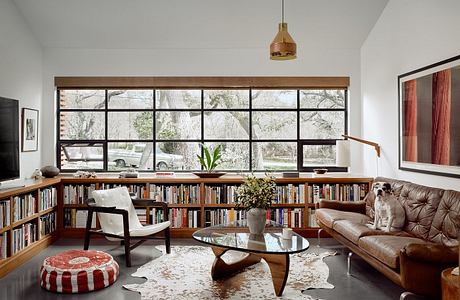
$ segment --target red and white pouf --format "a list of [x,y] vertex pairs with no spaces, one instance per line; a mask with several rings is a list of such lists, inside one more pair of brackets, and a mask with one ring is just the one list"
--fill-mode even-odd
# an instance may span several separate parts
[[41,287],[52,292],[65,293],[82,293],[102,289],[109,286],[117,280],[119,272],[119,266],[112,256],[102,251],[82,250],[69,250],[45,259],[40,271],[41,275]]

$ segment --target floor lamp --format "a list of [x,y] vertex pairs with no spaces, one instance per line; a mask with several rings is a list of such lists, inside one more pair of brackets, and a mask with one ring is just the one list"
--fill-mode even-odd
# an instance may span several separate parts
[[356,141],[360,143],[366,144],[374,147],[377,157],[377,176],[379,172],[378,160],[381,154],[381,148],[379,144],[371,141],[347,135],[341,135],[346,139],[336,141],[336,166],[341,167],[350,167],[350,140]]

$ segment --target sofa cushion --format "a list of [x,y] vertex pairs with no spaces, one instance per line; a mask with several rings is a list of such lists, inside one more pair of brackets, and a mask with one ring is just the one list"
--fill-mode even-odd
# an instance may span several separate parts
[[399,268],[399,254],[401,249],[406,245],[414,243],[425,244],[426,242],[421,239],[410,237],[406,237],[386,235],[382,235],[378,236],[365,236],[360,238],[358,242],[358,246],[365,251],[374,257],[388,266],[395,269]]
[[332,209],[323,208],[321,209],[317,209],[315,214],[317,221],[332,229],[335,221],[340,220],[349,220],[355,223],[360,223],[365,224],[370,222],[370,218],[363,214],[358,213],[341,211]]
[[443,194],[444,190],[410,183],[403,185],[399,199],[404,207],[406,215],[406,223],[404,230],[416,237],[427,240],[435,214]]
[[403,236],[410,237],[410,235],[404,231],[392,232],[385,232],[381,230],[374,230],[370,228],[364,224],[360,223],[356,223],[348,220],[338,220],[334,222],[333,227],[334,230],[355,244],[358,244],[359,239],[364,236],[375,235],[386,235]]
[[[378,177],[376,178],[375,178],[374,182],[387,182],[391,185],[393,192],[396,197],[399,197],[401,191],[404,184],[408,183],[410,182],[405,181],[392,179],[383,177]],[[368,194],[366,196],[364,200],[366,203],[366,215],[373,219],[374,217],[374,207],[375,195],[371,189]]]
[[458,246],[458,234],[460,227],[456,220],[460,214],[460,192],[448,190],[444,192],[434,218],[429,232],[428,239],[432,242],[448,246]]

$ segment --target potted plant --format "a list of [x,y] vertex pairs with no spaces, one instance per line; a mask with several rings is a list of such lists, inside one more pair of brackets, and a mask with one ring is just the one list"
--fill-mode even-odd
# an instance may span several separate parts
[[204,171],[202,172],[194,172],[194,174],[200,177],[205,178],[216,178],[221,176],[225,174],[224,172],[216,172],[215,169],[219,164],[220,158],[221,160],[221,155],[222,145],[220,144],[216,147],[212,153],[206,145],[202,144],[203,154],[202,156],[197,154],[197,158]]
[[266,211],[271,205],[276,196],[276,184],[273,176],[269,175],[260,178],[253,175],[250,175],[244,179],[243,183],[237,188],[236,209],[243,209],[247,211],[247,221],[250,233],[253,234],[260,234],[264,231],[266,220]]

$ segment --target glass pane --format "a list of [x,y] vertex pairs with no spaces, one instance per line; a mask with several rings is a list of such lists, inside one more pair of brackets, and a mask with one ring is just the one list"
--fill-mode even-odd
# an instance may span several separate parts
[[70,144],[66,145],[61,145],[61,169],[76,169],[80,170],[84,169],[99,170],[103,169],[103,145],[101,144],[90,145],[86,144]]
[[303,145],[303,167],[322,166],[336,166],[336,145]]
[[153,109],[153,90],[108,90],[108,105],[109,109]]
[[60,135],[61,139],[82,140],[97,140],[105,138],[105,112],[88,112],[80,111],[78,112],[60,112]]
[[140,170],[153,170],[153,143],[132,143],[120,142],[118,143],[108,143],[108,170],[113,171],[128,170],[126,169],[132,168]]
[[156,108],[163,109],[201,109],[201,90],[156,90]]
[[222,145],[221,158],[220,162],[216,170],[230,170],[245,171],[249,170],[249,143],[232,143],[228,142],[220,143],[210,143],[208,142],[204,144],[214,152],[215,147],[220,144]]
[[253,170],[297,170],[297,143],[293,142],[285,143],[263,142],[256,142],[252,144],[252,152],[253,156],[252,163]]
[[300,93],[300,102],[301,108],[335,108],[337,109],[345,107],[345,90],[301,90]]
[[105,109],[105,90],[60,90],[60,105],[61,109]]
[[253,140],[262,139],[297,139],[297,112],[283,112],[267,111],[269,112],[261,111],[254,111],[252,114]]
[[212,109],[216,108],[223,109],[245,109],[249,108],[249,90],[204,90],[204,109]]
[[204,119],[204,139],[249,139],[249,112],[231,111],[219,111],[215,112],[205,112]]
[[156,112],[156,138],[165,140],[172,139],[178,139],[182,140],[193,139],[201,139],[201,112],[189,112],[177,111],[175,112]]
[[199,143],[185,142],[160,142],[156,144],[157,146],[155,155],[156,159],[156,170],[200,170],[200,165],[196,156],[198,154],[200,154],[200,148]]
[[297,108],[297,90],[252,90],[252,107],[255,108]]
[[108,139],[153,139],[153,112],[108,112]]
[[345,124],[345,115],[343,111],[317,111],[313,112],[300,112],[300,135],[301,139],[339,139],[344,132]]

